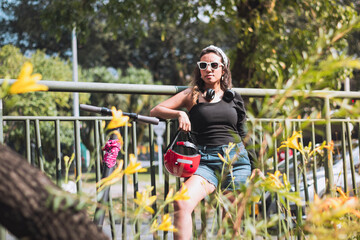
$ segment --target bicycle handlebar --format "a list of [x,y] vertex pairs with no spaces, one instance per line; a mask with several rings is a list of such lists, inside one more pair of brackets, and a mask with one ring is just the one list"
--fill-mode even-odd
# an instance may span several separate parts
[[[141,115],[134,113],[130,113],[122,112],[123,115],[128,116],[133,119],[137,121],[138,121],[151,124],[158,125],[159,121],[159,119],[155,117],[153,117]],[[112,112],[110,109],[103,107],[91,106],[93,105],[80,104],[80,109],[86,111],[97,113],[99,113],[103,115],[112,116]]]

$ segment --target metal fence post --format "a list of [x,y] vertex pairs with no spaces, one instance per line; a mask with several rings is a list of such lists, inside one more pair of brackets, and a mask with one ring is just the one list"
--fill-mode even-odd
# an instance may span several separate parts
[[38,156],[38,161],[39,167],[42,172],[44,172],[44,162],[45,160],[43,155],[41,139],[40,127],[40,123],[39,119],[36,119],[35,122],[35,127],[36,141],[36,145]]
[[[122,179],[123,183],[122,184],[122,192],[123,190],[122,197],[122,209],[123,213],[122,226],[122,238],[123,240],[127,239],[127,233],[128,235],[127,228],[127,218],[128,214],[127,207],[127,190],[128,178],[124,175]],[[129,156],[128,158],[129,152],[129,142],[128,127],[129,126],[125,125],[124,130],[124,142],[123,146],[124,154],[124,169],[128,166],[129,162]]]
[[58,186],[61,186],[62,181],[61,176],[61,149],[60,130],[60,120],[55,120],[55,137],[56,161],[56,182]]
[[0,143],[3,143],[4,142],[3,135],[3,106],[2,99],[0,99],[0,118],[1,122],[0,127]]
[[[333,158],[332,151],[328,149],[327,150],[327,158],[325,162],[325,166],[326,186],[326,193],[331,194],[333,197],[335,193],[334,185],[333,168]],[[326,123],[326,140],[327,144],[330,144],[332,140],[331,133],[331,127],[330,118],[331,120],[330,111],[330,101],[328,95],[324,100],[325,115]]]
[[80,133],[80,122],[77,118],[74,123],[74,127],[75,137],[74,142],[75,146],[75,159],[76,173],[75,178],[76,176],[76,182],[77,192],[79,195],[82,191],[82,181],[81,179],[82,175],[82,171],[81,152],[81,148],[80,144],[81,140]]
[[[4,143],[3,134],[3,108],[2,99],[0,99],[0,143],[2,144]],[[5,240],[6,238],[6,231],[0,224],[0,239],[4,239]]]
[[31,164],[31,150],[32,152],[31,145],[31,135],[30,130],[31,132],[30,127],[30,120],[28,119],[26,120],[25,121],[25,127],[26,143],[26,153],[27,159],[29,164]]

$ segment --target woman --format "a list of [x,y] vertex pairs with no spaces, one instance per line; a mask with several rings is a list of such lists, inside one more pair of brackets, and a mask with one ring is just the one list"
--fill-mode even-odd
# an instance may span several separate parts
[[[151,110],[151,116],[167,119],[178,119],[180,129],[186,132],[190,131],[194,133],[200,150],[201,158],[199,167],[195,173],[185,181],[190,199],[185,201],[179,201],[175,202],[175,218],[174,222],[175,226],[179,231],[174,235],[175,239],[190,239],[192,235],[192,221],[191,214],[198,203],[217,188],[220,183],[222,188],[230,190],[238,189],[239,185],[245,182],[251,173],[251,164],[248,155],[241,138],[245,138],[247,132],[245,127],[246,121],[246,115],[244,105],[240,95],[236,94],[230,90],[232,83],[229,60],[223,51],[218,47],[211,45],[202,50],[200,54],[200,59],[194,72],[194,79],[191,87],[181,92],[161,103]],[[223,163],[217,154],[219,153],[224,156],[224,149],[230,142],[237,143],[236,147],[232,150],[230,155],[238,154],[237,160],[233,164],[233,169],[232,173],[235,178],[233,181],[229,173],[224,180],[218,180],[218,173],[222,170]],[[189,115],[184,111],[179,109],[185,108],[189,111]]]

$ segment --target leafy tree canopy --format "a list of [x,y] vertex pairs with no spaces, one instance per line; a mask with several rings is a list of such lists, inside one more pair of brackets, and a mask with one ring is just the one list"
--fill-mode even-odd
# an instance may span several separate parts
[[[71,30],[76,26],[79,39],[79,62],[85,68],[100,66],[119,68],[125,71],[130,66],[150,69],[155,79],[167,84],[184,85],[191,74],[200,50],[211,43],[223,48],[231,58],[234,83],[235,87],[278,87],[308,64],[307,56],[311,56],[313,52],[321,51],[324,58],[335,51],[338,55],[348,51],[347,33],[341,31],[349,26],[357,28],[358,17],[357,8],[357,1],[343,0],[301,0],[294,1],[280,0],[232,1],[226,0],[216,1],[208,0],[186,1],[141,0],[131,1],[102,1],[98,0],[82,1],[17,0],[1,3],[2,10],[9,16],[1,21],[0,30],[4,42],[7,35],[5,33],[11,34],[23,51],[27,49],[36,48],[46,49],[47,53],[57,53],[63,56],[69,56]],[[331,44],[331,50],[326,43],[324,50],[318,45],[314,49],[314,44],[320,37]],[[328,81],[328,88],[339,89],[338,79],[336,75],[333,81]],[[350,53],[358,53],[357,47],[353,45]]]

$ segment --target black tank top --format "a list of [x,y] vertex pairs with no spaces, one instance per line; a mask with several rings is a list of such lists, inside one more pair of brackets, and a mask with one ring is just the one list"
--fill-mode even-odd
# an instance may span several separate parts
[[[191,123],[192,130],[196,133],[196,139],[198,144],[204,146],[216,146],[225,145],[231,142],[236,143],[240,141],[240,138],[237,131],[238,115],[234,101],[227,102],[223,100],[215,103],[202,102],[204,103],[198,103],[192,107],[192,108],[189,112],[189,116]],[[234,138],[234,134],[239,137]]]

